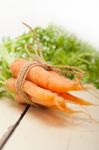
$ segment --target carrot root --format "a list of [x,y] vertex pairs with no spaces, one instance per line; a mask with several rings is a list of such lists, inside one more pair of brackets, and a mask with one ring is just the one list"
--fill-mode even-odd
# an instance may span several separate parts
[[84,105],[88,106],[93,105],[92,103],[85,100],[77,97],[73,95],[72,95],[69,93],[61,93],[58,95],[62,97],[69,102],[71,102],[75,104]]

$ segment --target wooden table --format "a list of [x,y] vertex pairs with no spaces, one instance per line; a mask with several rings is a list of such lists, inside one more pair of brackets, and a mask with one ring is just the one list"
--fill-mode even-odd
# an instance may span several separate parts
[[[91,106],[87,109],[88,111],[95,120],[93,120],[93,122],[87,114],[83,114],[67,115],[67,114],[52,110],[45,109],[41,109],[25,106],[20,105],[15,103],[15,102],[8,99],[1,99],[0,102],[0,143],[1,147],[0,149],[7,150],[99,150],[99,122],[97,121],[96,120],[99,120],[99,107],[97,106]],[[79,92],[72,92],[73,94],[83,98],[88,99],[88,100],[98,104],[99,103],[97,95],[95,95],[93,91],[93,93],[83,91]]]

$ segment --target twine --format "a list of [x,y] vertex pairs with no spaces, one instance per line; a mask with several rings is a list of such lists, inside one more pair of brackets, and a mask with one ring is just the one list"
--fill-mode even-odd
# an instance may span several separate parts
[[28,96],[23,90],[23,85],[25,81],[25,79],[29,70],[32,69],[30,68],[36,64],[34,63],[29,63],[31,62],[28,63],[25,65],[23,67],[20,71],[18,75],[16,83],[16,87],[17,93],[23,96],[25,102],[31,105],[34,105],[33,101],[32,103],[31,101],[28,97]]

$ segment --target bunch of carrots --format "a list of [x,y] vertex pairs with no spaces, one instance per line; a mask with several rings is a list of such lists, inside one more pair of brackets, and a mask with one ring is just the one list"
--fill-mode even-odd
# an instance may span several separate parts
[[[31,103],[35,104],[42,105],[49,108],[58,110],[63,112],[72,113],[77,111],[68,107],[67,104],[68,103],[72,103],[78,105],[92,105],[91,103],[87,101],[77,97],[70,94],[69,91],[78,91],[83,89],[83,87],[79,80],[72,80],[65,77],[57,72],[53,70],[48,70],[45,68],[39,65],[34,65],[36,66],[31,67],[26,76],[23,84],[22,87],[23,92],[26,94],[31,102]],[[16,86],[17,78],[22,69],[29,61],[25,59],[17,59],[13,61],[10,67],[13,77],[13,78],[8,79],[5,84],[8,90],[15,93],[15,98],[17,102],[22,103],[27,103],[24,98],[25,97],[18,92],[20,91],[17,91]]]
[[[77,97],[70,94],[69,91],[78,91],[83,89],[84,88],[80,81],[82,81],[78,78],[74,79],[70,79],[66,77],[60,68],[59,67],[57,72],[57,69],[46,62],[44,60],[41,50],[42,50],[40,45],[39,44],[38,37],[32,29],[31,27],[24,23],[30,30],[33,34],[34,45],[35,44],[37,48],[33,49],[36,57],[34,58],[33,63],[36,62],[36,65],[31,66],[30,68],[26,70],[26,74],[24,71],[27,64],[32,63],[33,62],[29,60],[25,58],[19,58],[15,56],[15,52],[13,50],[11,53],[6,50],[2,45],[1,48],[0,52],[1,56],[1,60],[2,64],[0,80],[1,91],[1,95],[5,95],[6,91],[10,91],[8,94],[8,96],[11,91],[11,94],[14,93],[16,101],[20,103],[28,103],[32,105],[44,106],[45,107],[58,110],[63,112],[72,113],[77,112],[77,111],[68,107],[67,103],[72,103],[78,105],[92,105],[92,103]],[[13,61],[10,61],[11,56],[13,56]],[[69,73],[67,72],[68,76],[70,72]],[[4,67],[6,68],[4,71]],[[22,74],[24,74],[23,78]],[[6,86],[7,90],[5,88]]]

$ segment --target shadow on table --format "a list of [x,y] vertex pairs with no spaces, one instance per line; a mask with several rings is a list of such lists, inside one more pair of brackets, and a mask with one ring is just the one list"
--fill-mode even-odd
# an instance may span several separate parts
[[73,127],[78,124],[76,123],[78,122],[74,122],[73,117],[71,114],[69,114],[61,112],[54,110],[53,110],[46,108],[40,108],[30,107],[29,111],[28,112],[29,118],[30,116],[32,120],[33,117],[35,117],[41,121],[49,126],[62,127]]
[[71,130],[72,129],[76,131],[89,132],[95,132],[99,131],[99,122],[95,122],[94,120],[90,120],[90,118],[84,114],[69,114],[61,112],[55,110],[45,109],[30,107],[29,112],[28,110],[28,114],[27,114],[30,119],[33,119],[33,117],[37,117],[35,118],[37,119],[41,122],[44,122],[42,123],[49,125],[47,126],[52,126],[60,128],[63,127],[61,128],[66,128]]
[[[95,122],[89,118],[88,117],[88,116],[78,113],[79,114],[69,114],[57,111],[58,110],[53,110],[46,108],[42,108],[30,107],[26,114],[24,115],[29,115],[27,116],[31,119],[33,119],[33,117],[37,118],[37,119],[45,124],[49,125],[47,126],[63,127],[69,128],[72,129],[80,129],[78,128],[88,131],[96,131],[98,130],[99,132],[99,122]],[[23,105],[21,105],[15,102],[11,103],[13,102],[9,103],[10,107],[14,107],[14,108],[16,112],[18,111],[23,112],[23,106],[25,109],[25,106]]]

